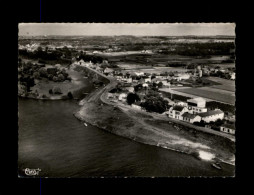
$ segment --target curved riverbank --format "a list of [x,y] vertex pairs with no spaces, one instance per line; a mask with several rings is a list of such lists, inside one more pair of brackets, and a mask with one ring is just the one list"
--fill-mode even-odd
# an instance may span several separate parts
[[[208,133],[206,132],[198,131],[194,128],[176,123],[169,124],[167,120],[159,120],[154,116],[139,112],[137,112],[132,109],[127,109],[123,107],[111,104],[104,100],[105,92],[112,88],[116,82],[113,78],[103,76],[111,82],[105,87],[95,90],[84,99],[80,101],[79,105],[82,105],[81,109],[74,114],[75,117],[83,121],[114,134],[142,143],[161,147],[184,153],[193,155],[198,158],[202,159],[201,153],[203,152],[213,157],[209,160],[214,161],[219,161],[234,165],[235,161],[234,152],[235,154],[235,145],[234,141],[229,139],[226,137]],[[174,128],[174,125],[177,125],[182,128]],[[89,68],[91,71],[98,72]]]
[[72,100],[53,101],[19,98],[19,151],[18,159],[19,175],[26,177],[23,170],[26,168],[40,168],[41,170],[37,177],[61,178],[66,177],[76,178],[91,177],[129,177],[191,177],[198,177],[202,176],[207,177],[230,177],[234,175],[234,167],[226,164],[222,163],[222,170],[214,169],[209,161],[201,161],[191,155],[184,154],[159,147],[139,143],[103,130],[89,124],[85,125],[71,114],[80,109],[78,101]]
[[[82,121],[90,124],[106,131],[132,140],[138,142],[150,145],[152,145],[192,155],[202,160],[201,151],[214,156],[210,161],[219,161],[234,165],[234,142],[228,139],[214,135],[205,134],[201,132],[197,132],[190,128],[186,128],[179,130],[175,129],[172,124],[161,121],[157,124],[151,116],[142,115],[129,111],[129,113],[125,112],[118,108],[110,105],[102,104],[102,102],[90,102],[86,101],[78,112],[73,113],[75,117]],[[149,122],[155,123],[151,125]],[[134,118],[130,117],[131,114]]]

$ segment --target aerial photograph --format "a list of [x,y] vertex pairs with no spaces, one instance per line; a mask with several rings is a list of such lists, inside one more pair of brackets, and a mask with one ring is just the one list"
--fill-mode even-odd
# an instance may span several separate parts
[[18,178],[98,178],[149,177],[235,177],[235,114],[236,44],[235,23],[18,23],[17,85],[18,117]]

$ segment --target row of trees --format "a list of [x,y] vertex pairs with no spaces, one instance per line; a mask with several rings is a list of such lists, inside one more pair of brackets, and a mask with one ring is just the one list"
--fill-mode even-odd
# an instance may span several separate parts
[[230,50],[235,48],[235,46],[233,42],[217,42],[213,43],[178,43],[174,48],[174,50],[170,49],[163,49],[161,52],[161,53],[166,54],[174,54],[190,56],[198,56],[217,55],[231,55]]
[[[169,109],[168,101],[164,100],[159,94],[158,92],[152,90],[144,97],[145,101],[140,103],[140,106],[143,107],[146,111],[151,112],[163,113]],[[140,101],[140,97],[135,93],[129,93],[127,96],[127,103],[130,105],[134,103],[135,102]]]
[[90,61],[95,64],[96,63],[102,63],[104,59],[102,57],[98,56],[89,55],[85,54],[80,54],[80,55],[77,59],[78,61],[82,59],[86,62],[89,62]]

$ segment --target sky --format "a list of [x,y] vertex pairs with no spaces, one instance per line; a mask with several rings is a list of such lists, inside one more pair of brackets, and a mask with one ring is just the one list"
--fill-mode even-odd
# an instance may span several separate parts
[[88,23],[19,23],[19,36],[32,36],[51,35],[55,35],[92,36],[112,36],[123,35],[146,36],[181,36],[190,35],[203,36],[226,35],[235,35],[235,23],[155,23],[153,24],[145,23]]

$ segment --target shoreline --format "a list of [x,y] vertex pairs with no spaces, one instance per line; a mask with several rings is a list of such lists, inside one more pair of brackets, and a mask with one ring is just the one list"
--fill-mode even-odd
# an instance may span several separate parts
[[216,158],[209,160],[204,160],[200,158],[197,152],[188,152],[178,149],[163,145],[158,142],[153,141],[149,140],[143,141],[142,138],[135,136],[129,136],[123,135],[120,133],[115,133],[106,128],[103,127],[93,122],[91,122],[83,118],[78,112],[74,112],[73,114],[75,118],[80,121],[96,127],[102,130],[115,135],[120,136],[129,140],[137,142],[142,144],[146,144],[152,146],[158,147],[176,152],[188,155],[190,155],[199,160],[206,162],[215,163],[213,162],[218,162],[233,166],[235,166],[235,164],[216,157]]

